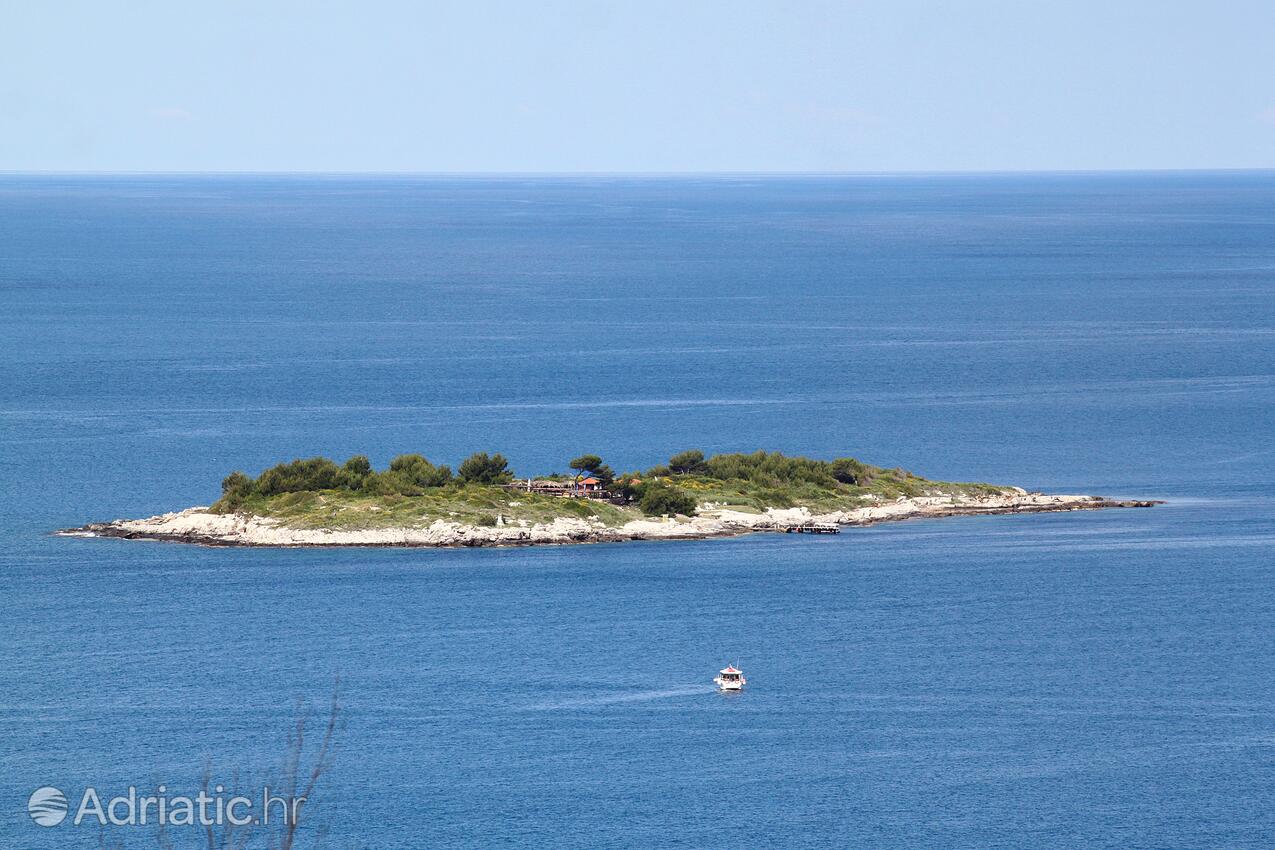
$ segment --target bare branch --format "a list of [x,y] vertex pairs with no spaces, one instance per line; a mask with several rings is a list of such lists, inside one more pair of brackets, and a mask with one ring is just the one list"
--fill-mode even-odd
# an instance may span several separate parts
[[[299,797],[295,794],[303,737],[299,733],[291,764],[292,768],[292,792],[289,796],[298,802],[290,818],[286,819],[280,843],[280,850],[292,850],[299,823],[299,815],[312,795],[320,779],[331,766],[332,752],[332,744],[341,710],[340,694],[341,682],[339,676],[335,683],[327,722],[317,755],[308,776],[304,790]],[[304,721],[299,722],[299,730],[304,731]]]
[[[206,797],[208,796],[211,778],[211,765],[210,761],[206,760],[201,779],[200,787],[202,795]],[[204,830],[206,842],[207,850],[217,850],[214,833],[211,824],[204,826]]]

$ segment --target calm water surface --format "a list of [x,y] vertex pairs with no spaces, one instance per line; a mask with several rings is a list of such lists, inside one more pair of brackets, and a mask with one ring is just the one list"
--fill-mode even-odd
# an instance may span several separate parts
[[[121,793],[130,785],[194,789],[206,761],[217,776],[262,776],[277,764],[299,699],[318,710],[342,675],[346,722],[302,839],[339,847],[515,846],[1264,847],[1275,841],[1275,496],[1275,174],[598,179],[0,177],[0,847],[98,847],[96,828],[33,826],[25,800],[40,785]],[[225,472],[299,456],[369,454],[378,465],[404,450],[453,464],[474,449],[502,450],[520,471],[550,471],[590,449],[620,468],[646,467],[689,445],[711,452],[766,448],[903,465],[931,477],[1170,500],[1155,510],[943,520],[857,529],[829,539],[776,537],[500,551],[230,550],[48,537],[52,528],[209,502]],[[729,660],[750,676],[745,695],[717,696],[709,680]],[[106,839],[155,847],[150,830],[115,827]]]

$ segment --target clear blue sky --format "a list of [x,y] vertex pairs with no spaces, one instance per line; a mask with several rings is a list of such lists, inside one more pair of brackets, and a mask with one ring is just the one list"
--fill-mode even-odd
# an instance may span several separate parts
[[774,0],[598,2],[321,2],[35,2],[9,2],[0,25],[0,170],[565,171],[849,171],[1275,167],[1275,0],[1003,0],[886,0],[788,3]]

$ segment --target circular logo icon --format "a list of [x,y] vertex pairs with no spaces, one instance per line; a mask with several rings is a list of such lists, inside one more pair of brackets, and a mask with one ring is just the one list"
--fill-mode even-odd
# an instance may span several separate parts
[[47,786],[38,789],[31,794],[28,803],[28,811],[31,817],[36,824],[43,827],[51,827],[59,825],[65,818],[68,812],[68,802],[62,791],[56,788]]

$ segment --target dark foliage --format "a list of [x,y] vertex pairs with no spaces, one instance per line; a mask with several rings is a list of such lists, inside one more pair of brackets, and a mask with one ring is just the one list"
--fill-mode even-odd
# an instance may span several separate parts
[[256,493],[265,496],[275,495],[281,493],[334,489],[341,484],[341,468],[328,458],[315,457],[304,460],[295,460],[289,463],[277,465],[268,469],[259,476],[253,488]]
[[417,488],[441,487],[451,482],[452,476],[451,469],[445,465],[436,466],[419,454],[406,454],[395,457],[390,463],[389,472],[394,473],[404,481]]
[[236,508],[251,495],[254,485],[254,480],[241,471],[234,471],[222,480],[222,500],[228,507]]
[[512,473],[508,468],[508,461],[499,453],[490,456],[485,452],[480,452],[472,455],[461,464],[458,470],[460,476],[466,483],[490,485],[507,483],[513,479]]
[[830,471],[833,477],[841,483],[858,486],[867,486],[873,478],[873,468],[853,458],[838,458],[831,462]]
[[742,479],[769,486],[778,486],[786,484],[809,483],[824,486],[835,486],[829,462],[799,457],[789,457],[777,452],[759,451],[751,454],[728,454],[716,455],[706,461],[707,475],[720,479]]
[[697,449],[683,451],[674,455],[669,459],[668,466],[671,471],[676,474],[700,474],[707,471],[704,453]]
[[581,473],[588,473],[592,472],[604,464],[600,456],[592,454],[587,454],[578,457],[570,461],[569,468],[576,470]]
[[681,489],[657,483],[642,484],[639,506],[643,513],[650,516],[671,515],[692,515],[696,512],[697,503],[695,498]]
[[[648,471],[641,481],[634,472],[619,477],[595,454],[585,454],[569,462],[577,480],[586,474],[598,478],[612,495],[638,501],[646,514],[693,513],[697,502],[687,491],[659,481],[674,476],[746,481],[757,487],[770,505],[786,505],[792,487],[809,485],[826,489],[839,486],[868,487],[875,483],[920,480],[904,469],[886,470],[849,458],[839,458],[831,462],[762,451],[746,454],[721,454],[706,458],[701,450],[693,449],[674,454],[667,467],[659,466]],[[385,471],[375,471],[366,455],[355,455],[340,466],[328,458],[317,457],[280,464],[263,471],[255,480],[237,470],[224,478],[219,510],[237,510],[250,499],[286,493],[340,490],[386,496],[420,496],[428,489],[448,486],[456,481],[448,465],[435,465],[418,453],[395,456]],[[503,454],[482,452],[471,455],[458,467],[459,478],[464,484],[490,486],[511,482],[513,475]]]
[[340,477],[340,486],[345,489],[354,490],[364,490],[367,484],[369,476],[374,475],[369,459],[364,455],[357,455],[348,459],[342,467]]

